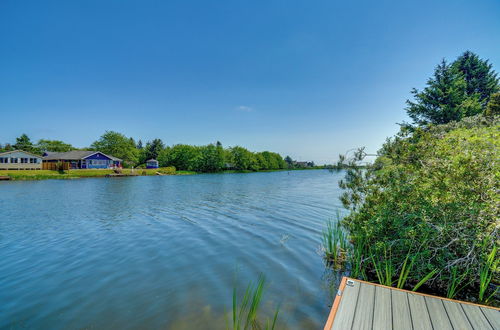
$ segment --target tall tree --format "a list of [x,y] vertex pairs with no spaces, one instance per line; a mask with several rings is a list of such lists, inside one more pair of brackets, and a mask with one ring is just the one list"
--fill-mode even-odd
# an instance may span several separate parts
[[133,164],[137,162],[138,155],[138,151],[136,148],[135,143],[124,135],[120,133],[112,131],[106,131],[100,138],[91,145],[93,149],[115,157],[123,159],[127,164]]
[[38,149],[43,152],[65,152],[76,149],[70,144],[65,143],[62,141],[58,140],[54,140],[40,139],[37,144]]
[[146,143],[146,160],[151,159],[157,159],[159,154],[165,147],[164,142],[160,139],[158,138]]
[[20,137],[16,138],[16,142],[13,146],[15,150],[16,149],[22,150],[28,152],[36,153],[40,153],[40,149],[39,151],[33,144],[30,138],[26,134],[22,134]]
[[479,101],[484,109],[490,98],[491,94],[499,91],[499,79],[496,72],[493,70],[492,65],[488,60],[484,60],[474,53],[470,51],[466,51],[452,63],[451,68],[460,74],[461,74],[466,83],[466,95],[471,96],[478,93]]
[[466,93],[466,84],[463,75],[451,69],[450,65],[444,60],[435,69],[434,76],[427,81],[427,85],[422,92],[414,88],[412,91],[415,101],[407,100],[408,107],[406,109],[408,114],[417,125],[438,124],[443,124],[452,121],[460,120],[465,114],[472,115],[481,111],[481,107],[478,97],[467,98]]
[[459,57],[450,65],[444,59],[435,69],[434,76],[427,81],[427,86],[421,91],[413,88],[412,92],[414,101],[407,100],[407,112],[416,125],[443,124],[453,121],[457,121],[465,117],[472,116],[483,112],[490,98],[491,94],[499,90],[499,80],[489,61],[480,59],[476,54],[468,51]]

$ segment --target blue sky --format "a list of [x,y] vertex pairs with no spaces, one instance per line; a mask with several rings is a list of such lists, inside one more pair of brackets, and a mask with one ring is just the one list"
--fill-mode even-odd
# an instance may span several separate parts
[[64,140],[78,147],[88,146],[106,130],[115,130],[144,141],[158,137],[168,144],[205,144],[219,140],[226,146],[241,145],[255,151],[270,150],[301,160],[313,160],[319,163],[332,162],[338,154],[354,147],[366,146],[368,151],[375,152],[387,138],[398,131],[396,123],[408,120],[403,108],[413,86],[421,89],[442,57],[452,60],[465,50],[469,49],[490,60],[498,71],[500,67],[500,0],[398,1],[235,1],[16,1],[2,0],[0,7],[0,142],[10,142],[24,132],[34,140],[44,138]]

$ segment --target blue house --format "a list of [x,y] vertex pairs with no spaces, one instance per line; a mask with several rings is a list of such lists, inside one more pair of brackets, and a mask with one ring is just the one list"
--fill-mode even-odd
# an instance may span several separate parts
[[151,169],[152,167],[152,169],[160,167],[159,166],[159,162],[155,159],[151,159],[146,161],[146,168]]
[[98,151],[72,150],[74,151],[62,152],[46,152],[43,158],[43,162],[52,163],[62,162],[63,163],[69,163],[71,169],[102,169],[113,168],[122,166],[122,160],[116,157],[110,156]]

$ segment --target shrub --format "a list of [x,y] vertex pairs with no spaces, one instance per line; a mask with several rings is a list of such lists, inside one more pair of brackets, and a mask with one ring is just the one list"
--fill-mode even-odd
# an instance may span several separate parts
[[[494,248],[499,242],[498,234],[500,174],[499,156],[500,142],[498,117],[486,119],[476,115],[458,123],[436,126],[426,129],[418,128],[411,131],[403,129],[396,137],[386,142],[374,164],[366,169],[349,168],[345,179],[339,185],[346,190],[342,197],[342,202],[351,212],[343,221],[343,225],[347,228],[354,243],[362,242],[364,256],[374,255],[373,261],[364,263],[368,278],[376,279],[377,260],[385,260],[385,254],[389,251],[395,279],[399,276],[408,257],[414,259],[411,271],[407,276],[406,287],[411,288],[425,278],[432,274],[425,286],[431,292],[447,295],[450,281],[454,281],[454,286],[460,287],[466,284],[468,288],[459,292],[453,287],[453,293],[472,300],[473,295],[477,296],[482,281],[479,276]],[[491,277],[493,283],[498,282],[498,272],[495,268]]]
[[168,166],[170,167],[165,167],[158,169],[158,172],[162,174],[171,175],[177,174],[176,173],[176,168],[173,166]]

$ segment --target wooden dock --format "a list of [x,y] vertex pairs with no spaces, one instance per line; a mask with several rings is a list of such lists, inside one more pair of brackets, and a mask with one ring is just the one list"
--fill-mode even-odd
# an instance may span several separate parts
[[500,330],[500,313],[499,309],[403,290],[343,277],[324,330],[344,330],[379,329],[383,330],[416,329],[468,329],[477,330],[481,329]]

